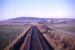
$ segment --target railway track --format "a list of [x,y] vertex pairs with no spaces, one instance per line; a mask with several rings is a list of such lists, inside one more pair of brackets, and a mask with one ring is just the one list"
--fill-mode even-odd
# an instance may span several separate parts
[[54,50],[53,46],[52,48],[51,46],[43,36],[39,30],[36,26],[32,26],[30,30],[28,30],[28,31],[25,35],[25,36],[20,39],[15,45],[10,48],[10,50]]

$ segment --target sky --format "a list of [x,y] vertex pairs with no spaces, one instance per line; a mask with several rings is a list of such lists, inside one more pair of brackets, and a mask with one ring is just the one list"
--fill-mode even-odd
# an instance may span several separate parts
[[75,0],[0,0],[0,20],[3,20],[13,18],[25,16],[28,17],[34,17],[47,18],[75,18]]

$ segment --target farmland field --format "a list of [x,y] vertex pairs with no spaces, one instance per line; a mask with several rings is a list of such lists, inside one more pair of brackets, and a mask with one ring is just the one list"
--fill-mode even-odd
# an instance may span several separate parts
[[62,30],[70,32],[75,33],[75,24],[54,24],[56,25],[51,25],[54,27],[58,29],[62,29]]
[[[52,25],[48,25],[49,26],[49,28],[51,28],[49,29],[50,32],[46,32],[50,34],[44,34],[44,36],[46,36],[50,43],[55,42],[53,43],[53,46],[55,46],[55,47],[57,50],[75,50],[75,24],[52,24]],[[52,33],[50,29],[52,29],[52,28],[56,28],[52,30]],[[61,31],[60,30],[61,30]],[[70,33],[70,34],[69,34]],[[73,34],[72,33],[73,33]],[[48,36],[49,36],[49,37]],[[49,38],[49,39],[48,38]],[[51,39],[52,39],[52,40]],[[51,41],[50,41],[51,40]]]
[[18,36],[25,30],[28,28],[28,25],[26,24],[21,25],[23,24],[20,25],[16,24],[17,25],[5,24],[7,25],[0,25],[0,50],[3,48],[10,42],[10,43]]

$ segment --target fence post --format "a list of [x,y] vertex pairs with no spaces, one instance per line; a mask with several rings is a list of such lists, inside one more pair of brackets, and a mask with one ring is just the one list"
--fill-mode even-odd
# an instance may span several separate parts
[[64,36],[62,35],[60,39],[61,42]]

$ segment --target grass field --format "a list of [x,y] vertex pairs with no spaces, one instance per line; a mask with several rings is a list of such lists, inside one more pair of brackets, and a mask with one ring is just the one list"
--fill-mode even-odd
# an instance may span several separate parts
[[[56,50],[75,50],[75,36],[70,36],[73,35],[75,35],[75,24],[56,24],[52,25],[49,25],[50,29],[51,27],[56,28],[52,33],[49,33],[49,37],[52,38],[52,39],[55,44],[53,44],[57,47],[55,48],[59,48]],[[54,31],[58,29],[59,29],[59,31]],[[60,30],[64,30],[64,31],[61,32]],[[63,32],[66,31],[68,32]],[[71,34],[68,34],[69,33]],[[72,33],[73,33],[74,34],[72,34]],[[62,40],[61,41],[61,39],[62,39]]]
[[53,26],[53,27],[64,30],[70,32],[75,33],[75,24],[56,24],[51,26]]
[[0,49],[1,50],[1,48],[4,48],[9,42],[10,41],[11,42],[19,35],[26,29],[28,28],[28,25],[13,25],[9,24],[11,25],[0,25]]

